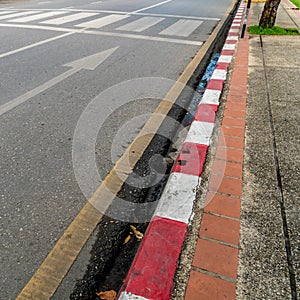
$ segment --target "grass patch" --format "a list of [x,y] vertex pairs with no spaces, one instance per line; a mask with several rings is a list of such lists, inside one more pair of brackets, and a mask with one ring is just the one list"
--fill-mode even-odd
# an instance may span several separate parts
[[274,26],[271,28],[263,28],[257,25],[253,26],[249,26],[248,28],[248,32],[251,34],[268,35],[299,35],[299,33],[297,29],[295,28],[283,28],[278,26]]
[[291,2],[299,8],[300,8],[300,0],[290,0]]

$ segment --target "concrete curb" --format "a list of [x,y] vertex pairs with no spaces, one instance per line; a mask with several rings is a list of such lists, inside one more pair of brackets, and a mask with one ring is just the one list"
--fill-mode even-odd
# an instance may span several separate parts
[[298,10],[297,6],[294,4],[289,0],[283,0],[282,5],[286,11],[289,16],[297,27],[299,32],[300,32],[300,20],[299,22],[300,14],[300,10]]
[[197,188],[200,183],[207,152],[214,127],[216,113],[218,109],[220,97],[227,74],[227,70],[232,60],[238,39],[246,4],[242,2],[239,7],[232,24],[214,72],[198,107],[193,121],[178,157],[172,169],[169,179],[157,208],[146,232],[142,243],[127,276],[118,299],[124,300],[143,299],[170,299],[174,275],[177,267],[177,263],[192,215],[193,206],[196,195]]

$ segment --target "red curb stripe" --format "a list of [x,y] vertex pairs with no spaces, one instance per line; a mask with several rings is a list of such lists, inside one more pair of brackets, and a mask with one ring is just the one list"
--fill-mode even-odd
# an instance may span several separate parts
[[236,44],[237,42],[237,40],[226,40],[226,44]]
[[240,35],[236,32],[230,32],[229,31],[228,36],[238,36]]
[[207,145],[203,145],[187,142],[185,142],[177,159],[172,169],[172,172],[183,173],[189,175],[200,176],[202,173],[208,147]]
[[156,300],[159,299],[170,299],[171,291],[173,284],[173,279],[177,266],[177,261],[181,252],[181,248],[187,231],[187,224],[180,222],[158,217],[154,217],[147,230],[145,236],[121,290],[150,299]]
[[215,90],[219,90],[222,91],[224,82],[224,80],[212,79],[211,79],[208,84],[207,87],[207,89]]
[[216,69],[227,70],[230,65],[230,63],[218,62],[216,66]]
[[194,117],[195,122],[196,121],[200,121],[214,123],[215,121],[215,116],[218,109],[218,105],[208,104],[202,104],[200,103]]
[[222,50],[221,55],[232,56],[234,55],[234,50]]

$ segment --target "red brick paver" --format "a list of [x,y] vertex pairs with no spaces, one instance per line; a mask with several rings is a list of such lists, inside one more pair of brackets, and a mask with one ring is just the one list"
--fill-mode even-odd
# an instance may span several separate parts
[[185,297],[186,300],[207,300],[236,299],[236,285],[235,281],[237,276],[239,235],[240,223],[240,199],[242,195],[242,168],[244,149],[244,141],[248,71],[248,57],[249,41],[247,33],[246,38],[239,40],[226,105],[216,152],[209,181],[205,204],[193,261]]
[[231,244],[238,245],[239,239],[239,228],[240,226],[239,221],[229,219],[224,217],[212,215],[204,213],[202,219],[199,235],[208,238],[222,242]]
[[220,215],[222,215],[237,219],[241,218],[240,217],[240,198],[236,198],[219,194],[214,193],[212,192],[208,192],[206,196],[206,201],[204,207],[204,212],[208,212]]
[[[196,267],[216,273],[230,278],[236,278],[236,271],[238,260],[238,249],[206,240],[202,239],[198,239],[193,264]],[[211,255],[212,252],[215,255]]]
[[235,284],[231,282],[207,275],[201,272],[191,271],[190,278],[188,285],[186,294],[185,299],[192,300],[208,299],[221,300],[235,299]]
[[239,149],[233,149],[221,147],[218,147],[216,153],[216,158],[225,160],[238,163],[242,163],[243,161],[243,150]]

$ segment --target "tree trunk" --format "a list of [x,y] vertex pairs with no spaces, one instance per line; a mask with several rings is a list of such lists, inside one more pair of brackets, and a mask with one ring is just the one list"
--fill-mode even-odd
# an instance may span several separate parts
[[259,25],[260,26],[264,28],[270,28],[274,26],[276,18],[277,10],[281,0],[267,0],[265,4],[263,12],[260,20]]

